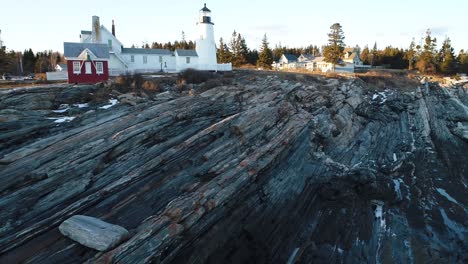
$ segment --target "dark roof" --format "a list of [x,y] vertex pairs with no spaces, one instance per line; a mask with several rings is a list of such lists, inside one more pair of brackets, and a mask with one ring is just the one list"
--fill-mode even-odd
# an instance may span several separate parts
[[65,42],[64,45],[64,56],[67,57],[78,57],[85,49],[89,49],[96,57],[101,58],[109,58],[109,49],[108,45],[104,44],[88,43],[75,43]]
[[153,55],[172,55],[172,53],[170,50],[166,49],[154,49],[136,48],[123,48],[122,51],[122,53],[144,54]]
[[63,69],[67,69],[67,64],[66,63],[62,63],[60,64],[56,64],[58,65]]
[[295,56],[291,54],[283,54],[289,62],[293,61],[297,61],[298,58]]
[[199,11],[210,12],[212,11],[206,7],[206,3],[205,2],[204,7]]
[[311,54],[302,54],[300,55],[307,59],[311,60],[315,57]]
[[81,30],[81,34],[90,35],[92,34],[92,31]]
[[177,49],[176,51],[179,56],[185,56],[198,57],[198,55],[196,51],[197,50],[187,50]]

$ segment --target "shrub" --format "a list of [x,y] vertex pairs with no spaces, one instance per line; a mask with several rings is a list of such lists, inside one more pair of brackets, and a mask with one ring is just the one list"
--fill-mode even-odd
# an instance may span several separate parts
[[119,75],[120,76],[116,77],[115,82],[115,84],[119,86],[123,86],[127,84],[126,83],[127,76]]
[[158,92],[160,89],[158,84],[152,81],[144,81],[144,82],[142,86],[145,91],[154,92]]
[[182,81],[185,81],[185,83],[199,84],[204,82],[212,78],[213,78],[213,74],[209,72],[204,71],[200,71],[193,69],[187,69],[183,71],[182,71],[179,75],[178,83]]
[[121,75],[116,78],[115,82],[117,90],[122,93],[135,92],[133,93],[141,94],[141,92],[144,81],[143,77],[139,74],[134,74],[136,75]]

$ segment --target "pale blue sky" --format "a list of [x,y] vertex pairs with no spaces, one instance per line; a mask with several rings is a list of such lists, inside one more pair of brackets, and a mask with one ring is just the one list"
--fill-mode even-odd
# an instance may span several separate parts
[[320,1],[302,0],[275,1],[259,0],[240,0],[232,1],[175,0],[169,1],[147,0],[132,1],[84,0],[77,1],[55,0],[16,0],[3,2],[0,7],[0,27],[4,43],[9,49],[20,50],[31,48],[36,52],[48,49],[63,51],[63,42],[78,42],[80,30],[91,30],[91,15],[99,15],[101,22],[110,30],[112,19],[115,19],[117,36],[126,47],[136,44],[173,41],[181,38],[181,31],[185,31],[187,39],[195,40],[198,12],[205,1],[212,12],[216,41],[221,37],[229,39],[233,30],[240,32],[246,39],[249,48],[258,48],[264,33],[268,36],[271,48],[280,42],[283,46],[297,47],[312,44],[320,46],[326,44],[330,25],[338,21],[343,27],[345,35],[345,42],[348,46],[365,45],[372,47],[375,40],[380,48],[390,45],[397,47],[407,47],[413,37],[419,42],[426,29],[430,28],[440,44],[446,35],[450,37],[457,53],[461,49],[468,49],[468,35],[467,24],[468,0],[394,0],[390,1],[366,0],[343,1],[339,0]]

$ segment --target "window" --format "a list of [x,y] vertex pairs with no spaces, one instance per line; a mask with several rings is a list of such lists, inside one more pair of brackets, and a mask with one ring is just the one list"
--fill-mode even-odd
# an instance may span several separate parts
[[98,74],[102,74],[104,73],[103,66],[103,62],[96,62],[96,73]]
[[186,57],[186,63],[189,64],[190,64],[190,57]]
[[85,62],[85,72],[86,74],[90,74],[92,73],[91,66],[91,62]]
[[163,61],[163,57],[161,56],[159,56],[159,63],[162,63]]
[[111,50],[112,48],[112,41],[110,38],[108,41],[108,45]]
[[131,55],[131,62],[135,62],[135,58],[134,55]]
[[143,56],[143,64],[147,64],[147,56]]
[[81,65],[79,61],[74,61],[73,64],[73,73],[78,74],[82,73],[81,72]]

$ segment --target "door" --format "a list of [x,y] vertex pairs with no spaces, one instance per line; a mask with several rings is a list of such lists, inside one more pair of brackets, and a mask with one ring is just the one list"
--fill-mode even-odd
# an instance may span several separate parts
[[92,73],[91,68],[91,62],[85,62],[85,72],[86,74],[90,74]]

